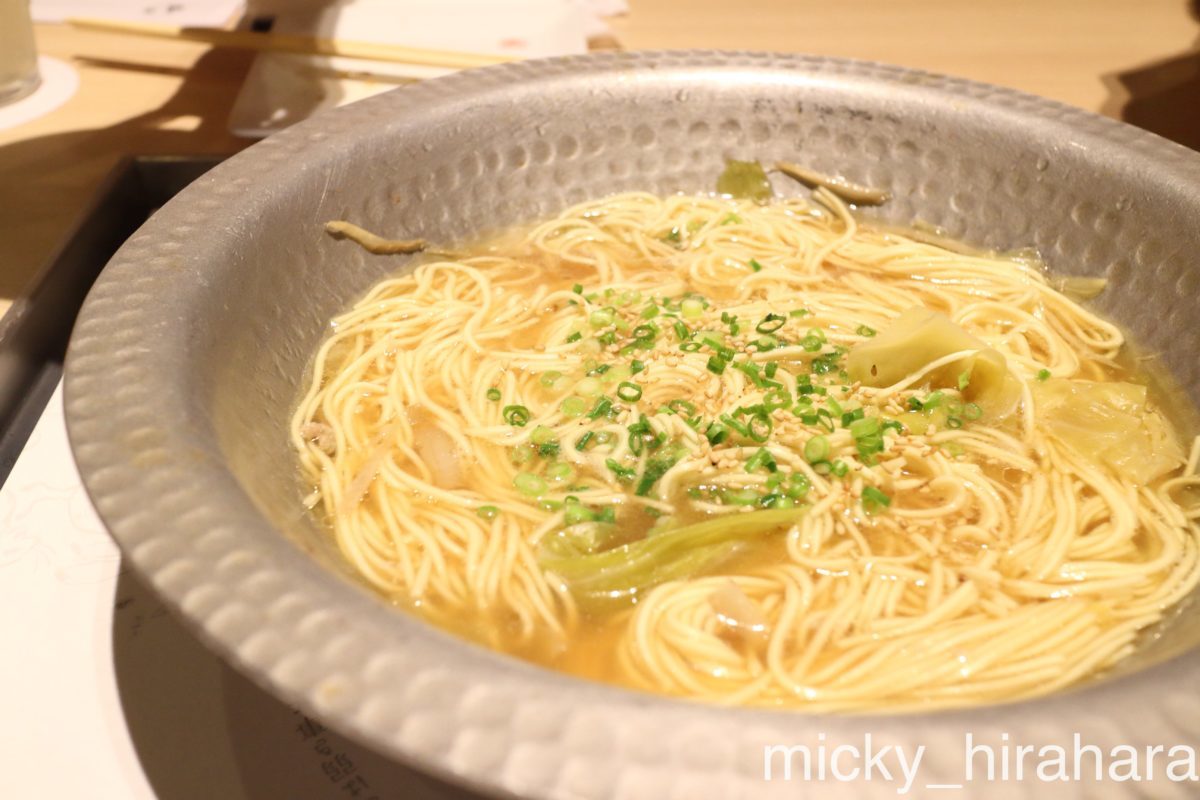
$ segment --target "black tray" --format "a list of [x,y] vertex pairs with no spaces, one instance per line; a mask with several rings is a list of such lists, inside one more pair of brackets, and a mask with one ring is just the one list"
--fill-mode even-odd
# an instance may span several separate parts
[[220,156],[136,156],[123,159],[108,175],[59,249],[35,278],[27,292],[17,299],[0,321],[0,486],[2,486],[61,376],[68,339],[85,296],[112,254],[154,211],[191,182],[224,159]]

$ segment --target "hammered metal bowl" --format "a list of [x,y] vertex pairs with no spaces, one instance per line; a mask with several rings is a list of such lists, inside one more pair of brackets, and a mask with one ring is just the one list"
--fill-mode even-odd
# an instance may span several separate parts
[[[545,798],[760,798],[801,796],[800,783],[763,779],[766,744],[864,744],[926,747],[910,797],[924,795],[923,785],[963,783],[965,733],[980,741],[1070,745],[1074,732],[1100,747],[1196,742],[1200,727],[1200,618],[1185,608],[1147,637],[1141,652],[1106,679],[1048,698],[972,710],[918,715],[816,716],[691,704],[581,681],[479,649],[399,613],[361,586],[305,512],[285,429],[307,364],[331,317],[404,260],[369,256],[322,234],[323,221],[343,217],[376,229],[443,242],[549,214],[571,203],[623,190],[708,192],[726,157],[791,160],[889,190],[895,199],[876,212],[894,223],[924,219],[977,246],[1038,248],[1057,272],[1108,276],[1112,286],[1095,302],[1162,358],[1193,400],[1200,399],[1200,326],[1195,324],[1200,274],[1200,155],[1129,126],[1013,91],[881,65],[831,59],[747,53],[667,52],[607,54],[514,64],[454,75],[360,102],[285,130],[223,163],[170,202],[121,247],[96,284],[75,327],[66,372],[66,417],[79,470],[98,510],[131,564],[204,641],[272,692],[380,751],[485,794]],[[871,782],[825,782],[821,797],[894,797],[900,784],[877,775]],[[1071,782],[1055,787],[1059,797],[1129,796],[1130,784]],[[1039,786],[1009,783],[972,787],[972,797],[1021,797]],[[1154,797],[1186,796],[1186,785],[1155,786]]]

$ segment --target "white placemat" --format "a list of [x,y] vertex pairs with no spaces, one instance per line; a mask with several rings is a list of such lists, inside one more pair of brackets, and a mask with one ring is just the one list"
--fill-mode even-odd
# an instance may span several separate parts
[[64,61],[46,56],[39,56],[38,64],[41,81],[38,87],[29,95],[8,105],[0,106],[0,130],[14,127],[32,121],[53,111],[60,107],[76,93],[79,85],[79,79],[77,71]]
[[0,494],[0,741],[0,797],[49,799],[116,798],[127,800],[274,800],[285,797],[318,800],[451,800],[469,796],[443,787],[331,732],[262,691],[201,646],[121,564],[119,553],[90,504],[71,457],[58,387]]

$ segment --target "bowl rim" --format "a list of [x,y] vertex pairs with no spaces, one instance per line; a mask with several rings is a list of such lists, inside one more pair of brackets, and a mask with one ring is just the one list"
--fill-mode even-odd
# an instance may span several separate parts
[[[169,318],[196,286],[156,264],[179,251],[198,220],[232,217],[240,208],[237,196],[248,183],[285,175],[302,160],[326,155],[382,116],[453,103],[468,95],[531,81],[634,70],[776,73],[913,88],[936,98],[974,102],[1068,130],[1081,141],[1134,154],[1159,176],[1200,186],[1200,154],[1118,121],[1013,90],[879,63],[800,55],[721,51],[622,51],[508,64],[463,72],[389,92],[306,120],[235,155],[171,200],[121,247],[88,295],[72,336],[65,369],[65,412],[72,449],[87,492],[126,560],[200,639],[256,682],[355,740],[445,780],[494,796],[623,796],[622,770],[672,778],[699,769],[739,793],[756,785],[751,754],[759,744],[794,744],[799,730],[820,728],[832,740],[861,741],[864,732],[910,748],[969,729],[1035,733],[1054,720],[1055,731],[1096,729],[1095,708],[1119,709],[1141,716],[1144,731],[1179,730],[1178,693],[1159,691],[1165,685],[1200,696],[1200,653],[1194,650],[1130,675],[1024,702],[914,714],[812,715],[757,708],[727,708],[646,694],[565,676],[478,648],[421,624],[400,623],[385,604],[345,591],[345,583],[306,558],[257,511],[214,457],[186,466],[170,456],[171,448],[195,446],[187,403],[139,344],[148,329],[170,334]],[[138,439],[152,416],[179,424],[176,433]],[[652,760],[629,745],[630,737],[651,743]],[[684,740],[716,755],[701,765]],[[130,296],[153,298],[170,292],[170,302],[125,303]],[[310,583],[302,593],[292,588],[297,573]],[[472,741],[489,754],[466,754]],[[1192,722],[1186,733],[1195,738],[1200,723]]]

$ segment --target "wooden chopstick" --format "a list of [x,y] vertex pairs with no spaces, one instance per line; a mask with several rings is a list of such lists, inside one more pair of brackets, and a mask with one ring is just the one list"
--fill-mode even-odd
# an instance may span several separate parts
[[313,37],[301,35],[226,30],[215,28],[189,27],[88,18],[68,18],[67,23],[82,30],[155,38],[201,42],[224,47],[309,55],[332,56],[439,67],[462,69],[484,66],[518,60],[512,56],[415,48],[389,44]]

